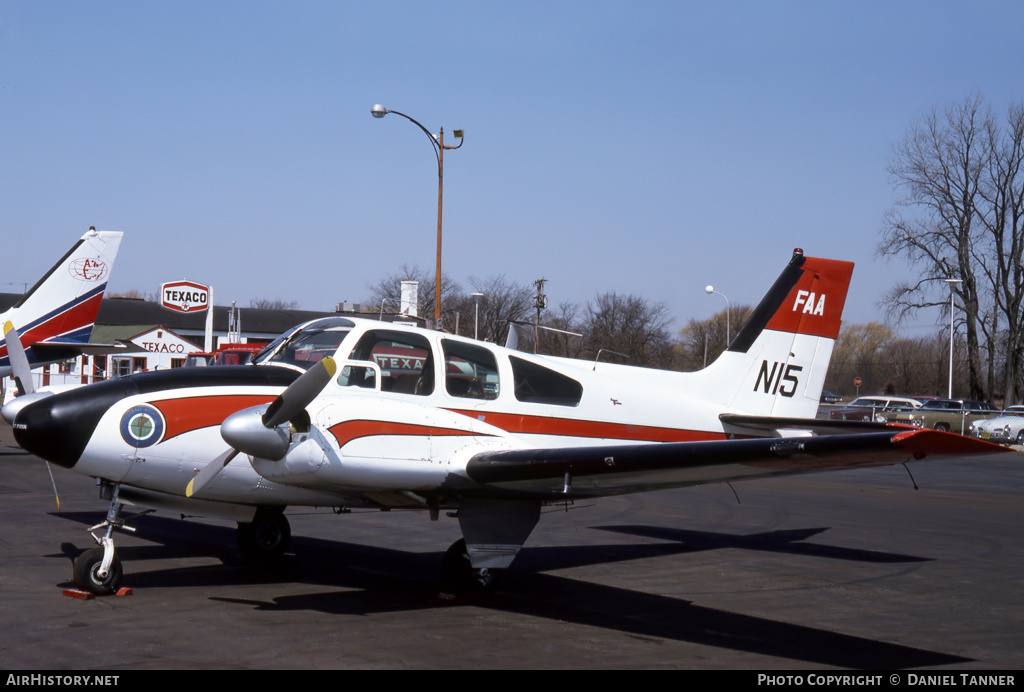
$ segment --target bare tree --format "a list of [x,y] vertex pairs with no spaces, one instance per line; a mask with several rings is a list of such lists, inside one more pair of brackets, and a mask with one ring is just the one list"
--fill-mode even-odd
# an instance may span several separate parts
[[680,331],[678,344],[676,345],[678,365],[682,370],[693,371],[701,369],[716,359],[728,346],[728,338],[734,337],[753,311],[753,306],[741,305],[728,310],[722,310],[706,320],[691,319],[686,326]]
[[887,215],[878,249],[881,255],[900,256],[920,271],[917,283],[896,286],[886,298],[892,314],[898,317],[910,316],[922,308],[947,305],[950,297],[946,279],[961,280],[952,284],[961,309],[960,323],[964,331],[969,394],[972,398],[1003,397],[1007,405],[1024,399],[1021,380],[1024,375],[1024,154],[1024,106],[1016,104],[1009,106],[1004,126],[977,95],[947,108],[942,115],[934,110],[912,128],[903,142],[895,148],[890,170],[898,187],[908,193]]
[[286,301],[282,299],[252,298],[249,302],[249,307],[252,308],[276,310],[286,310],[298,307],[298,301]]
[[[401,285],[403,281],[414,281],[418,283],[417,304],[417,314],[422,317],[432,318],[434,314],[435,286],[433,275],[415,265],[411,266],[403,264],[397,272],[393,272],[369,288],[370,294],[367,302],[385,311],[398,312],[401,305]],[[441,295],[442,305],[442,323],[454,329],[456,314],[459,310],[458,297],[462,294],[459,284],[446,275],[442,275]]]
[[119,298],[137,300],[143,300],[153,302],[159,302],[160,298],[159,293],[148,293],[135,288],[120,292],[109,292],[106,294],[108,298]]
[[897,285],[886,298],[891,311],[899,318],[907,317],[922,309],[946,304],[950,297],[946,279],[960,279],[962,283],[952,284],[962,306],[967,340],[970,394],[972,398],[986,398],[979,335],[979,321],[982,317],[984,294],[978,275],[985,263],[985,257],[979,254],[987,245],[983,224],[977,223],[982,179],[992,159],[991,116],[980,97],[972,97],[939,113],[934,109],[912,128],[903,141],[895,147],[889,170],[898,188],[907,194],[886,216],[878,249],[880,255],[901,257],[921,272],[918,282]]
[[[459,313],[459,334],[472,337],[477,330],[480,340],[496,343],[504,343],[511,323],[524,320],[529,316],[532,304],[532,293],[529,287],[509,280],[503,275],[485,278],[471,277],[468,280],[473,292],[484,294],[479,299],[479,330],[473,328],[477,318],[477,304],[471,294],[460,294],[454,301],[453,309],[457,309]],[[449,325],[454,329],[454,323]]]
[[[979,213],[979,220],[989,237],[986,273],[992,287],[996,309],[992,311],[991,325],[983,321],[990,345],[990,374],[989,391],[1003,390],[1008,405],[1022,400],[1021,378],[1024,373],[1024,320],[1022,314],[1024,302],[1024,169],[1024,105],[1012,104],[1008,110],[1006,131],[996,127],[993,121],[987,132],[991,154],[990,163],[981,182],[979,195],[985,203]],[[1003,363],[1002,373],[995,375],[995,360]],[[1006,322],[1005,331],[1000,335],[1000,316]]]
[[882,392],[886,382],[891,379],[890,371],[880,366],[880,356],[887,344],[892,341],[893,333],[889,328],[877,321],[865,324],[852,324],[843,326],[834,345],[825,387],[834,392],[846,393],[852,391],[855,378],[859,377],[862,382],[860,392],[873,394]]
[[651,303],[638,296],[633,295],[621,296],[613,291],[598,296],[586,305],[585,334],[587,347],[596,356],[599,350],[615,351],[607,358],[629,364],[648,367],[671,368],[673,359],[673,349],[668,330],[671,320],[666,306],[662,303]]
[[557,310],[544,312],[544,326],[552,328],[540,330],[539,353],[571,358],[583,358],[587,352],[587,346],[583,333],[585,329],[583,321],[583,307],[578,303],[570,301],[564,301],[558,305]]
[[[908,396],[945,396],[948,385],[949,363],[949,334],[941,328],[931,335],[917,338],[896,337],[890,328],[880,323],[844,325],[835,344],[824,388],[842,395],[859,394],[888,394]],[[954,384],[959,392],[968,387],[965,369],[957,366],[965,361],[963,340],[956,339],[954,358]],[[855,388],[854,382],[859,376],[861,383],[860,388]]]

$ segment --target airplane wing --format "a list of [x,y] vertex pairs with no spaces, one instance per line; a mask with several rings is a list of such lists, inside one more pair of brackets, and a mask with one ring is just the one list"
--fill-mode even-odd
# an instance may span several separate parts
[[659,443],[483,452],[473,456],[466,466],[467,476],[478,484],[507,493],[509,497],[548,499],[578,499],[756,478],[841,469],[889,465],[918,460],[935,455],[974,455],[1010,451],[1002,446],[950,433],[917,429],[895,428],[888,431],[792,438],[756,438],[697,442]]
[[47,359],[62,359],[79,355],[100,355],[137,353],[146,352],[147,350],[130,341],[117,340],[113,343],[94,343],[71,341],[50,340],[48,341],[37,341],[30,345],[33,350]]

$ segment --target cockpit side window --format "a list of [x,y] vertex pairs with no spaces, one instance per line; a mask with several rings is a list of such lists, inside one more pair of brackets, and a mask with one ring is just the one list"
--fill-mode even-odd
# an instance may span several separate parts
[[582,398],[583,387],[576,381],[562,374],[531,362],[510,355],[514,379],[514,391],[516,399],[525,402],[551,404],[565,406],[577,406]]
[[492,351],[484,347],[448,339],[443,339],[442,344],[445,362],[445,384],[448,394],[455,397],[491,400],[497,398],[500,390],[499,379],[496,359]]
[[381,375],[381,390],[405,394],[428,395],[434,391],[434,366],[431,348],[428,340],[419,334],[390,330],[374,330],[368,332],[361,338],[349,357],[351,360],[372,361],[380,367]]

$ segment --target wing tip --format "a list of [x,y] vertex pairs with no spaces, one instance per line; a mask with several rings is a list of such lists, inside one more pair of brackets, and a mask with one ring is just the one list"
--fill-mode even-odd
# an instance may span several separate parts
[[1015,450],[995,443],[950,432],[924,429],[898,431],[892,438],[893,443],[906,448],[913,452],[915,458],[920,459],[931,454],[954,455],[963,455],[967,456],[996,453],[1016,453]]

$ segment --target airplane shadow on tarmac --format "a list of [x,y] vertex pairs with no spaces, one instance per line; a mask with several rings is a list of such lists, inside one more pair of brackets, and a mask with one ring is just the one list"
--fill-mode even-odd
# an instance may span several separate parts
[[[859,669],[896,669],[965,663],[971,659],[696,605],[690,601],[587,582],[545,573],[570,567],[633,560],[732,547],[743,549],[881,563],[915,563],[927,558],[800,542],[828,529],[822,528],[774,531],[742,535],[631,525],[591,527],[600,530],[665,540],[659,543],[524,548],[495,593],[471,605],[500,611],[592,626],[639,636],[669,639],[823,665]],[[442,551],[420,553],[293,535],[291,554],[275,567],[255,569],[237,554],[234,529],[149,515],[131,521],[151,545],[119,545],[118,550],[126,571],[125,583],[136,589],[287,583],[317,584],[329,588],[322,592],[261,600],[210,597],[216,601],[246,605],[266,611],[314,611],[327,614],[354,615],[463,606],[462,602],[438,591]],[[215,557],[221,564],[140,571],[145,560]],[[55,515],[88,525],[97,524],[104,516],[90,511]],[[74,558],[85,549],[65,542],[56,557]]]

